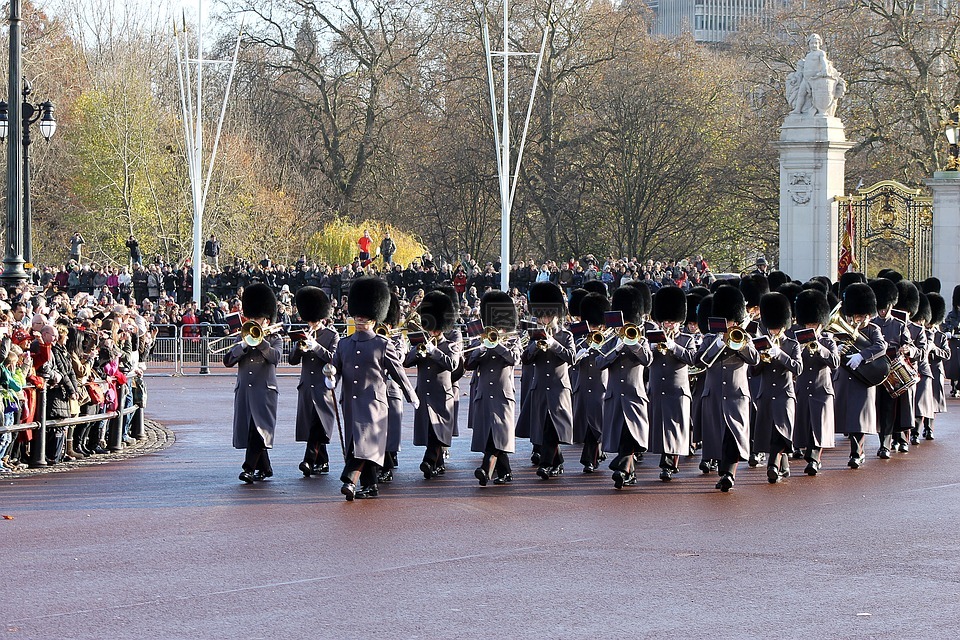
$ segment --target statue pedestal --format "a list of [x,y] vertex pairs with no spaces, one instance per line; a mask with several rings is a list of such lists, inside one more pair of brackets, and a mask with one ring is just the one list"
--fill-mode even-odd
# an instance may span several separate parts
[[843,123],[836,117],[799,115],[791,114],[785,120],[781,128],[780,140],[774,144],[780,151],[780,201],[779,268],[792,278],[804,281],[814,276],[825,275],[836,281],[839,251],[838,208],[834,198],[844,194],[845,152],[855,144],[846,141]]
[[938,277],[942,284],[942,294],[946,300],[948,311],[951,306],[951,298],[954,287],[960,284],[960,257],[957,252],[960,247],[960,171],[937,171],[932,178],[925,181],[933,196],[933,220],[932,275]]

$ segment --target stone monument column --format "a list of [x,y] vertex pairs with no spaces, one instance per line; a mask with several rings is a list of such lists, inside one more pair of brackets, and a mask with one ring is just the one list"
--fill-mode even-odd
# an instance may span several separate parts
[[932,179],[924,181],[933,194],[933,218],[932,275],[938,277],[942,284],[942,294],[946,300],[949,312],[954,287],[960,284],[960,233],[960,171],[936,171]]
[[843,123],[834,115],[839,98],[845,93],[846,84],[821,49],[822,40],[816,33],[807,38],[809,50],[806,56],[797,62],[796,69],[786,80],[786,97],[793,109],[782,124],[779,141],[775,145],[780,151],[780,201],[779,268],[793,278],[803,281],[817,275],[826,275],[835,281],[839,254],[838,205],[833,198],[844,194],[845,152],[854,145],[846,141]]

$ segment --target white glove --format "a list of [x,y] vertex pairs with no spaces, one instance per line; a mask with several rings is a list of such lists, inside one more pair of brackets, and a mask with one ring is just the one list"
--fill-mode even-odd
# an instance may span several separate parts
[[619,352],[620,352],[624,349],[625,345],[625,344],[622,339],[618,338],[617,337],[617,342],[614,351]]
[[943,333],[948,340],[951,339],[953,337],[953,333],[949,331]]
[[587,348],[581,348],[577,353],[575,357],[576,360],[579,360],[584,357],[589,353],[589,349]]
[[420,401],[418,397],[414,396],[411,400],[411,404],[415,410],[419,408],[420,404]]
[[320,345],[314,338],[309,338],[303,341],[303,347],[304,351],[313,351]]
[[426,341],[426,352],[428,355],[432,355],[437,349],[436,345],[434,345],[432,341],[428,341],[427,343]]
[[676,342],[672,339],[667,339],[664,344],[666,348],[666,349],[672,351],[676,346]]
[[336,379],[331,377],[326,377],[325,380],[325,384],[326,388],[330,390],[334,390],[336,387]]
[[775,358],[779,356],[782,352],[779,346],[772,346],[767,352],[771,358]]
[[847,365],[851,370],[855,370],[862,364],[864,360],[863,356],[859,353],[856,353],[848,357]]
[[557,344],[557,342],[553,336],[547,336],[546,340],[545,341],[548,348],[551,348]]
[[481,353],[488,349],[493,349],[497,344],[496,342],[492,342],[484,339],[481,344]]

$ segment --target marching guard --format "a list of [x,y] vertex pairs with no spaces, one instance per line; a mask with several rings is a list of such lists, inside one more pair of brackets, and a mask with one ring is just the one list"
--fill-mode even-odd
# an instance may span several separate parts
[[915,362],[919,380],[915,388],[914,399],[914,423],[910,431],[910,445],[919,445],[921,428],[934,418],[937,408],[934,396],[933,368],[930,360],[935,348],[932,333],[928,328],[932,319],[931,305],[927,294],[919,291],[919,302],[917,312],[912,316],[909,328],[914,344],[920,352]]
[[[941,329],[941,324],[944,320],[946,311],[945,299],[937,293],[929,293],[928,298],[931,309],[931,319],[929,325],[930,338],[929,342],[931,346],[929,359],[932,371],[932,382],[935,413],[947,412],[946,400],[947,394],[945,387],[945,363],[949,361],[952,355],[948,338]],[[928,419],[924,418],[922,426],[922,437],[926,440],[934,440],[934,417]]]
[[[703,432],[703,460],[720,460],[717,471],[721,478],[715,487],[726,493],[734,486],[738,464],[750,456],[750,399],[748,393],[748,367],[759,364],[759,355],[742,328],[747,318],[744,297],[738,288],[724,285],[719,287],[713,295],[712,316],[724,319],[726,331],[715,331],[706,335],[695,359],[706,368],[700,418]],[[733,328],[738,330],[740,343],[733,340]]]
[[245,287],[241,301],[243,315],[248,319],[235,344],[224,355],[224,366],[238,368],[235,396],[233,431],[233,447],[247,450],[239,479],[248,484],[271,477],[273,472],[268,453],[273,446],[279,396],[275,368],[280,361],[282,341],[280,335],[268,331],[277,314],[277,300],[271,288],[261,282]]
[[386,282],[376,277],[364,276],[353,281],[348,294],[348,312],[354,320],[356,329],[353,334],[340,340],[333,360],[341,385],[341,401],[346,450],[345,468],[341,476],[341,492],[349,502],[356,498],[373,498],[378,495],[377,478],[385,458],[389,417],[386,378],[392,378],[400,387],[408,401],[417,408],[419,402],[402,366],[401,355],[389,339],[374,332],[375,324],[384,320],[389,310],[390,292]]
[[[388,423],[386,451],[383,464],[378,476],[378,483],[390,483],[393,479],[393,470],[398,466],[398,454],[401,448],[403,407],[404,396],[401,388],[393,378],[386,376],[387,385]],[[393,344],[398,353],[403,353],[403,344],[405,339],[398,329],[400,323],[401,307],[399,296],[391,290],[391,299],[387,315],[382,324],[387,330],[387,337]]]
[[508,454],[515,452],[515,397],[514,370],[520,359],[519,341],[515,335],[518,318],[516,307],[508,294],[493,290],[484,294],[480,303],[480,316],[485,330],[496,330],[498,339],[491,340],[492,335],[484,335],[479,346],[475,347],[465,356],[465,369],[475,372],[476,392],[472,397],[470,406],[472,430],[471,451],[483,453],[483,461],[474,474],[482,487],[492,479],[495,484],[507,484],[513,480]]
[[795,383],[797,405],[793,444],[801,450],[807,463],[804,472],[811,477],[820,473],[822,449],[835,447],[835,427],[833,373],[841,363],[837,344],[825,330],[829,322],[831,310],[826,295],[814,288],[800,293],[796,300],[796,324],[794,332],[795,338],[798,330],[813,331],[813,339],[800,346],[804,366]]
[[603,341],[595,339],[604,337],[604,313],[610,309],[610,300],[604,295],[589,292],[580,302],[579,309],[581,318],[587,325],[590,332],[576,354],[574,368],[576,372],[573,383],[573,416],[574,442],[583,444],[580,461],[583,466],[583,473],[592,473],[598,469],[601,459],[600,442],[602,437],[604,396],[608,377],[607,371],[598,368],[596,356]]
[[653,295],[652,319],[659,323],[664,335],[664,341],[652,348],[652,362],[649,367],[649,451],[660,454],[660,479],[665,482],[672,480],[673,474],[679,473],[679,456],[689,454],[691,441],[690,429],[692,396],[688,372],[693,363],[696,350],[694,336],[680,331],[687,319],[687,297],[679,287],[663,287]]
[[796,407],[795,377],[802,373],[803,367],[799,343],[785,333],[791,325],[792,313],[790,301],[782,293],[766,293],[760,300],[760,313],[764,334],[771,345],[760,355],[760,363],[752,368],[760,382],[756,399],[757,412],[754,444],[756,449],[767,454],[767,477],[769,483],[778,483],[784,478],[789,476],[789,456],[793,449],[793,443]]
[[445,474],[443,455],[444,448],[451,445],[455,424],[454,419],[455,401],[451,374],[459,367],[461,356],[461,342],[457,331],[457,341],[448,340],[446,334],[454,329],[455,313],[453,303],[447,295],[439,291],[433,291],[425,295],[418,309],[421,326],[427,335],[424,342],[411,345],[404,362],[404,367],[416,366],[418,371],[416,389],[419,405],[414,414],[414,445],[426,447],[420,469],[426,480]]
[[[901,432],[911,429],[913,424],[913,393],[909,391],[896,397],[882,386],[876,392],[878,432],[880,439],[880,446],[876,455],[882,459],[889,459],[894,448],[905,450],[907,441]],[[870,322],[879,328],[887,345],[886,353],[892,362],[901,355],[912,359],[916,357],[916,351],[912,344],[906,323],[893,316],[891,312],[899,301],[901,286],[886,278],[880,278],[869,283],[876,296],[877,302],[877,315]],[[911,290],[903,289],[905,295],[918,293],[911,283],[903,283],[909,285]],[[903,305],[913,306],[911,301],[905,301]]]
[[616,489],[636,484],[634,455],[647,450],[649,433],[648,410],[648,399],[643,379],[643,369],[651,364],[652,356],[646,338],[642,336],[640,326],[643,321],[644,304],[641,291],[636,287],[622,286],[614,291],[611,302],[611,311],[622,311],[624,326],[619,331],[614,348],[597,356],[597,367],[608,372],[607,388],[604,396],[602,445],[604,451],[618,453],[609,466],[613,471],[612,478]]
[[296,306],[301,319],[308,324],[310,331],[306,338],[295,345],[289,357],[290,364],[294,366],[301,365],[301,373],[298,385],[298,399],[295,432],[296,442],[306,442],[304,456],[299,468],[305,477],[329,473],[329,459],[327,449],[336,428],[336,398],[334,390],[328,389],[323,371],[324,365],[331,363],[339,341],[339,334],[332,328],[323,324],[330,315],[331,305],[329,298],[321,289],[313,286],[306,286],[298,289],[295,295]]

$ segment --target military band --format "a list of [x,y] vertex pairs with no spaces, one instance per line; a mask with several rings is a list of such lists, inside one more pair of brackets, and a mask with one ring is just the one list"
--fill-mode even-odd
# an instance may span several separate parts
[[[836,447],[837,433],[850,439],[849,467],[857,469],[865,463],[866,436],[877,434],[881,460],[934,438],[935,415],[944,411],[957,351],[951,343],[960,320],[956,290],[950,314],[935,278],[914,284],[890,269],[874,280],[846,272],[834,286],[819,277],[804,283],[756,274],[688,292],[672,285],[659,288],[654,295],[644,282],[627,283],[607,295],[605,286],[573,290],[570,299],[552,282],[537,282],[528,293],[529,318],[523,321],[511,296],[494,290],[483,295],[468,345],[460,338],[456,296],[441,290],[426,293],[416,310],[416,323],[401,319],[401,301],[379,278],[359,278],[352,284],[346,304],[356,330],[343,337],[329,324],[331,301],[316,287],[302,287],[295,296],[298,313],[308,328],[293,344],[289,363],[300,366],[294,438],[306,444],[299,470],[307,477],[329,472],[328,446],[340,431],[345,461],[341,491],[348,501],[379,496],[379,483],[391,481],[402,439],[403,399],[414,405],[413,444],[424,449],[420,470],[426,480],[446,474],[445,449],[457,446],[458,372],[470,372],[467,428],[472,432],[469,449],[479,457],[473,475],[481,486],[510,484],[516,477],[509,460],[519,437],[531,440],[537,477],[547,481],[564,473],[562,445],[579,444],[584,473],[593,474],[608,454],[614,489],[639,484],[638,463],[646,450],[660,458],[649,479],[670,482],[680,473],[682,460],[701,449],[700,471],[719,476],[716,488],[725,493],[735,487],[740,462],[766,463],[766,480],[775,485],[790,477],[789,454],[803,458],[807,477],[822,473],[822,450]],[[278,399],[276,368],[282,355],[283,327],[274,324],[278,302],[268,287],[253,284],[243,293],[242,308],[247,321],[224,357],[225,366],[237,368],[233,446],[246,451],[240,479],[248,484],[274,475],[269,456],[276,428]],[[417,370],[415,388],[404,368]],[[518,395],[515,375],[524,368]]]

